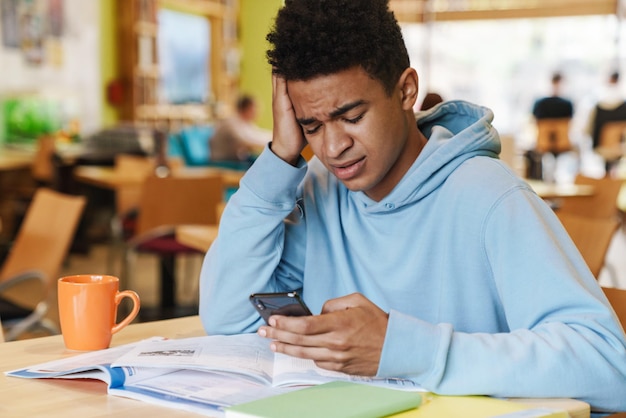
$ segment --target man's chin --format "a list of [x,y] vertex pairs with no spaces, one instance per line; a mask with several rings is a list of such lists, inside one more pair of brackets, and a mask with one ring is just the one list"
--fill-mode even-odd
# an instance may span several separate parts
[[361,182],[356,179],[343,180],[339,179],[340,182],[348,189],[353,192],[362,192],[366,191],[367,188]]

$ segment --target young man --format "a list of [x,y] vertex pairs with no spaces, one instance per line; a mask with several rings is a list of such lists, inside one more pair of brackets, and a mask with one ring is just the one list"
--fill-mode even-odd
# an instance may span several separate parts
[[606,85],[598,102],[590,112],[585,130],[592,140],[592,146],[595,150],[600,144],[600,134],[604,125],[611,122],[620,121],[626,121],[626,99],[622,93],[620,86],[620,76],[619,72],[613,72],[609,77]]
[[257,104],[254,98],[248,95],[243,95],[237,100],[236,107],[236,114],[220,122],[213,136],[209,139],[210,155],[211,160],[216,161],[239,162],[248,162],[253,160],[256,153],[266,145],[271,139],[271,132],[258,127],[255,123],[257,116]]
[[544,119],[573,118],[573,103],[568,99],[561,96],[561,88],[563,77],[560,73],[554,73],[551,79],[552,92],[551,95],[537,100],[533,106],[533,114],[536,119]]
[[[490,110],[463,102],[448,102],[421,114],[417,124],[412,110],[418,94],[418,74],[411,68],[399,27],[385,0],[286,0],[268,37],[273,48],[267,53],[273,69],[273,139],[242,180],[239,191],[230,199],[222,218],[219,235],[207,255],[201,275],[201,317],[208,334],[255,332],[270,339],[274,351],[314,360],[320,367],[354,374],[412,378],[428,390],[443,394],[482,394],[510,397],[567,397],[585,399],[597,409],[626,410],[626,355],[624,335],[600,288],[553,212],[529,187],[497,159],[500,145]],[[250,293],[299,290],[315,315],[306,317],[273,316],[266,327],[247,299]],[[307,164],[299,155],[307,142],[316,156]]]

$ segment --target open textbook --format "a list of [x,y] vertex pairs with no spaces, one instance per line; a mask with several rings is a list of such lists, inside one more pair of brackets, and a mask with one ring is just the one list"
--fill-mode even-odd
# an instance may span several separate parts
[[350,381],[404,390],[420,391],[419,385],[407,379],[385,379],[355,376],[320,369],[311,361],[273,353],[269,347],[269,341],[253,333],[229,336],[210,336],[171,340],[155,338],[128,345],[78,355],[7,372],[9,376],[28,378],[98,379],[107,383],[109,394],[121,396],[218,417],[223,416],[223,408],[280,394],[307,386],[333,381]]

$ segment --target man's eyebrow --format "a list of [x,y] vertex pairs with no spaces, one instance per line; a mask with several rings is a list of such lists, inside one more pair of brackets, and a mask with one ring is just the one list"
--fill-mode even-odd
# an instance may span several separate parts
[[[345,104],[339,107],[330,113],[330,118],[335,118],[342,115],[359,106],[365,104],[365,100],[357,100],[357,101]],[[297,118],[297,122],[301,125],[309,125],[317,122],[317,118]]]
[[355,108],[364,104],[366,102],[363,100],[357,100],[357,101],[343,105],[338,108],[330,113],[331,118],[335,118],[342,115]]

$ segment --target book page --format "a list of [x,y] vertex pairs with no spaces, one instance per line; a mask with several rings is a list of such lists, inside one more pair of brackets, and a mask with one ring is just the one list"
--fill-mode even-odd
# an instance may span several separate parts
[[278,353],[276,353],[274,363],[274,378],[273,382],[274,386],[311,385],[340,380],[356,382],[402,390],[415,391],[423,391],[420,385],[408,379],[392,378],[380,378],[365,376],[350,375],[344,373],[327,370],[319,367],[311,360],[297,358]]
[[218,371],[246,375],[266,384],[270,384],[272,379],[273,359],[274,354],[269,347],[269,341],[255,334],[242,334],[229,336],[210,336],[142,343],[115,361],[114,366],[147,367],[174,368],[207,371]]
[[169,374],[145,380],[118,388],[110,389],[109,394],[142,400],[151,403],[197,412],[214,416],[221,416],[223,407],[234,405],[284,393],[293,389],[275,388],[251,379],[247,379],[237,375],[191,370],[178,370]]
[[[106,371],[109,365],[123,355],[131,350],[137,343],[133,343],[112,348],[82,353],[74,353],[68,352],[69,356],[65,358],[30,366],[26,368],[6,372],[7,375],[13,376],[33,378],[56,377],[90,370],[97,371]],[[161,336],[148,340],[153,341],[162,340]]]

